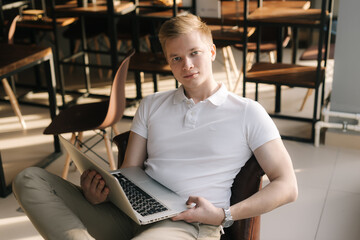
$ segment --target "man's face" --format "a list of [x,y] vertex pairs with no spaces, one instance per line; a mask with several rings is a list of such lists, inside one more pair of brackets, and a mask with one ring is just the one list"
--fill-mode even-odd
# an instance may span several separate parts
[[201,35],[198,31],[193,31],[193,32],[169,39],[165,42],[166,54],[166,58],[176,79],[187,89],[199,87],[209,83],[213,80],[212,69],[212,63],[215,59],[216,53],[215,45],[211,45],[205,41],[205,37]]

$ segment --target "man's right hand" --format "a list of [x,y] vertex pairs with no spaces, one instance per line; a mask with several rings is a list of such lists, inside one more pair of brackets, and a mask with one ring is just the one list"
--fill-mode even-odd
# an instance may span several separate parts
[[94,170],[85,170],[81,176],[81,180],[80,182],[83,193],[85,197],[90,203],[95,204],[99,204],[107,200],[107,198],[109,193],[109,189],[106,185],[101,175]]

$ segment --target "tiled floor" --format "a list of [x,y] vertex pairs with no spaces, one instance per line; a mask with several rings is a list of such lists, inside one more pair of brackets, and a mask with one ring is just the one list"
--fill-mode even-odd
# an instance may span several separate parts
[[[299,185],[299,199],[294,203],[284,206],[262,216],[261,231],[261,240],[355,240],[360,239],[360,177],[359,173],[360,165],[360,150],[332,147],[322,145],[317,149],[311,144],[289,141],[284,142],[292,158]],[[42,135],[42,131],[50,122],[47,109],[22,105],[21,109],[29,128],[25,132],[21,129],[8,104],[0,102],[0,148],[8,183],[18,170],[18,166],[25,167],[34,163],[51,153],[52,149],[51,137]],[[36,239],[42,239],[24,214],[18,211],[19,207],[12,194],[5,198],[0,198],[0,239],[21,239],[25,240]],[[297,113],[304,95],[305,91],[297,89],[284,89],[284,111]],[[273,88],[262,88],[260,102],[271,112],[273,101]],[[288,133],[290,131],[300,134],[305,130],[298,126],[293,126],[283,121],[275,121],[282,132]],[[65,156],[63,155],[46,168],[50,171],[60,175]],[[220,64],[222,59],[218,57],[215,67],[215,75],[217,79],[224,79]],[[122,132],[130,128],[131,121],[124,118],[119,124]],[[163,90],[174,86],[172,81],[161,81],[159,88]],[[69,180],[78,183],[79,173],[72,170],[69,175]],[[130,82],[127,86],[127,96],[133,96],[134,87]],[[151,83],[146,83],[143,88],[146,94],[151,92]],[[306,114],[312,111],[307,107],[301,114]],[[105,155],[104,148],[100,147],[96,150]],[[114,157],[117,151],[114,147]],[[311,105],[311,99],[307,105]]]

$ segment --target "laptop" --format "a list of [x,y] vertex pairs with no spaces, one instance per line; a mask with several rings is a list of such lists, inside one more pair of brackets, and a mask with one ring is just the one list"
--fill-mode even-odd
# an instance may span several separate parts
[[66,139],[60,135],[59,137],[62,144],[70,155],[73,161],[81,173],[88,169],[96,170],[104,179],[110,191],[109,196],[110,201],[118,207],[139,225],[144,225],[155,222],[175,216],[187,209],[186,201],[178,195],[153,179],[145,173],[145,171],[138,167],[133,167],[115,170],[113,171],[108,171],[102,167],[93,160],[83,153]]

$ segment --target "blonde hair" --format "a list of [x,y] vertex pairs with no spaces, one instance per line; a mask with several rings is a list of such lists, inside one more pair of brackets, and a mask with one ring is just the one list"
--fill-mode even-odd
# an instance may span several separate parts
[[194,31],[198,31],[204,36],[204,40],[211,46],[213,42],[211,31],[207,25],[199,17],[192,14],[188,14],[186,15],[178,16],[170,19],[163,24],[162,25],[158,34],[161,45],[164,52],[166,54],[165,48],[165,44],[168,39],[177,37],[184,34],[187,34]]

